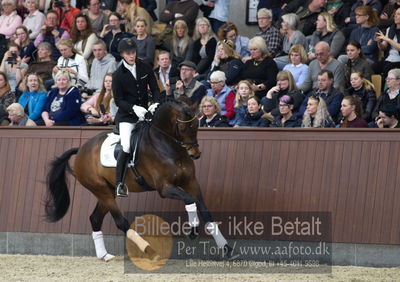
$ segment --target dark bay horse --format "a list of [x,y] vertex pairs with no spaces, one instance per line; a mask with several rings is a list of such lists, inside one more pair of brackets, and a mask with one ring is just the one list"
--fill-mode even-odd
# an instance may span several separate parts
[[[141,128],[141,140],[137,149],[139,159],[136,168],[147,184],[156,190],[162,198],[169,198],[181,200],[185,203],[185,207],[189,217],[189,223],[193,235],[198,227],[197,209],[217,244],[229,256],[232,250],[214,222],[204,203],[198,182],[195,176],[195,168],[193,160],[200,157],[200,153],[197,138],[198,121],[193,109],[183,102],[169,101],[158,107],[151,122]],[[79,148],[73,148],[65,152],[52,162],[47,181],[48,193],[45,210],[47,218],[53,222],[60,220],[66,213],[70,204],[70,198],[66,180],[66,172],[69,168],[69,159],[76,154],[76,158],[72,167],[72,173],[81,184],[95,195],[98,200],[97,204],[90,217],[97,256],[107,261],[113,258],[105,249],[101,227],[105,215],[110,212],[118,228],[144,252],[151,257],[156,255],[156,251],[131,228],[129,223],[120,210],[115,199],[115,168],[103,167],[100,163],[100,148],[108,133],[102,133],[89,140]],[[133,171],[127,170],[125,182],[129,192],[142,192],[147,191],[136,182]]]

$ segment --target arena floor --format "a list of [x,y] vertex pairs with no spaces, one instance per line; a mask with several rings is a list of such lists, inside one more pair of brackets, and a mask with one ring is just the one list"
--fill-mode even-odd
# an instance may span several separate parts
[[167,274],[124,274],[124,268],[123,257],[118,257],[114,260],[108,263],[99,260],[93,257],[42,256],[24,255],[0,255],[0,281],[114,281],[189,281],[193,282],[198,281],[288,281],[292,282],[295,281],[398,281],[400,274],[400,268],[378,268],[335,266],[332,270],[332,274],[292,274],[290,273],[268,274],[261,275],[257,274],[197,274],[189,275]]

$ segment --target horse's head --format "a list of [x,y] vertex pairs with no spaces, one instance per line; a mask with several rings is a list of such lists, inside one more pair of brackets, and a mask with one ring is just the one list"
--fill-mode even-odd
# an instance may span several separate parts
[[194,110],[192,109],[196,106],[190,107],[185,103],[180,101],[174,101],[172,102],[166,102],[157,110],[153,119],[153,124],[158,128],[171,137],[178,143],[187,150],[188,155],[193,159],[197,159],[200,157],[201,153],[199,149],[199,145],[197,139],[197,133],[199,122]]

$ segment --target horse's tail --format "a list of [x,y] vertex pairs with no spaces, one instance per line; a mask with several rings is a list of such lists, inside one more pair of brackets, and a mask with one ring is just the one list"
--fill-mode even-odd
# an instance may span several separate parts
[[48,174],[47,179],[47,187],[48,185],[47,198],[45,204],[45,208],[46,218],[51,222],[55,222],[59,220],[64,217],[69,207],[70,203],[70,197],[67,184],[66,177],[66,170],[72,171],[68,163],[68,162],[72,155],[76,154],[79,148],[73,148],[61,154],[62,155],[51,162],[51,168]]

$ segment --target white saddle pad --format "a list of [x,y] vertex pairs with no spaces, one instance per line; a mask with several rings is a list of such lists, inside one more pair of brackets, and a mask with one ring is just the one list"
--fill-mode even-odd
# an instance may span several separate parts
[[120,136],[113,133],[109,133],[107,138],[104,141],[101,147],[100,153],[100,157],[101,165],[107,167],[116,167],[117,162],[114,156],[114,150],[116,145],[120,140]]

